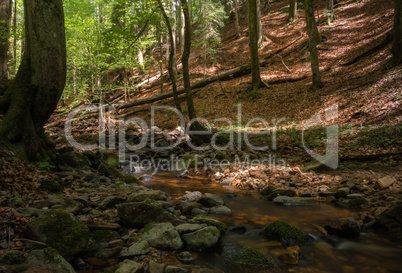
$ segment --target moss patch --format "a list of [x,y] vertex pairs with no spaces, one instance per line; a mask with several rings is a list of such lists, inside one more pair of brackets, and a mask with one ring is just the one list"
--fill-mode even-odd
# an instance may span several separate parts
[[260,251],[259,250],[248,247],[244,247],[241,252],[240,254],[239,261],[241,264],[257,266],[264,267],[277,267],[280,265],[278,261],[272,257],[266,255]]
[[58,181],[56,180],[46,180],[42,182],[41,187],[46,190],[50,192],[56,193],[60,193],[62,189],[62,188]]
[[10,265],[14,264],[18,264],[23,263],[26,259],[22,251],[11,250],[4,254],[0,260],[0,263],[8,264]]
[[280,220],[278,220],[273,222],[266,226],[263,230],[263,236],[271,240],[276,240],[281,242],[286,245],[293,245],[297,243],[303,242],[307,240],[307,235],[297,227]]
[[266,196],[272,193],[277,190],[278,190],[278,187],[274,185],[270,185],[266,187],[261,191],[261,195]]
[[263,198],[264,200],[271,201],[277,197],[280,196],[286,196],[293,197],[297,194],[292,190],[277,190],[269,194]]
[[228,229],[225,223],[219,221],[210,217],[202,215],[196,215],[191,221],[191,222],[199,224],[206,224],[212,226],[214,226],[222,233],[220,234],[224,234]]

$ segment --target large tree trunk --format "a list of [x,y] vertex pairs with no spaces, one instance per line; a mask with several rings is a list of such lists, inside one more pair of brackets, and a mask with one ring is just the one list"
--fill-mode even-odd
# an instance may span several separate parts
[[177,73],[176,52],[175,39],[173,30],[168,16],[166,13],[161,0],[158,0],[158,5],[164,17],[165,21],[168,31],[170,43],[170,47],[171,49],[169,53],[169,57],[168,68],[170,79],[172,83],[172,90],[175,103],[177,109],[181,112],[181,108],[177,93]]
[[393,63],[396,65],[402,63],[402,0],[393,0],[395,1],[394,22],[394,37],[392,50],[393,58]]
[[290,0],[289,3],[290,7],[289,5],[289,16],[288,20],[289,22],[293,22],[297,17],[297,0]]
[[14,81],[0,100],[0,110],[6,114],[0,124],[0,139],[15,144],[25,157],[30,160],[42,159],[47,156],[44,147],[44,126],[56,107],[65,85],[66,75],[66,48],[64,26],[63,0],[24,0],[26,46],[21,65]]
[[311,66],[313,77],[313,81],[312,85],[313,89],[321,88],[324,86],[322,82],[319,69],[318,54],[317,46],[321,41],[321,37],[318,30],[315,19],[314,12],[314,0],[305,0],[304,5],[305,3],[305,14],[307,26],[307,30],[309,37],[309,41],[308,43],[311,60]]
[[258,51],[258,26],[257,5],[257,1],[261,0],[248,0],[248,6],[249,28],[249,46],[251,63],[252,85],[252,91],[251,93],[254,98],[257,94],[261,83],[260,73],[260,69]]
[[8,79],[8,66],[9,54],[8,56],[9,44],[10,22],[12,11],[12,2],[9,0],[0,0],[0,29],[1,33],[0,38],[0,81]]

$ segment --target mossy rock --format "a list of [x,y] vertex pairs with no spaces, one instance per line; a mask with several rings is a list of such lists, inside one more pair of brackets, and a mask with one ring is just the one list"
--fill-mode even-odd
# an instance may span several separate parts
[[109,165],[111,165],[117,167],[120,165],[120,161],[118,155],[113,153],[111,153],[101,152],[101,156],[104,162],[105,162]]
[[12,273],[16,273],[23,272],[29,269],[28,268],[26,265],[22,264],[18,265],[17,265],[10,268],[10,272]]
[[62,189],[62,188],[58,181],[57,180],[53,180],[50,179],[43,181],[41,185],[41,188],[50,192],[56,193],[60,193]]
[[23,263],[26,259],[23,252],[15,250],[9,250],[1,257],[0,262],[1,263],[10,265]]
[[402,241],[402,205],[398,205],[388,210],[380,217],[379,221],[380,225],[387,231],[385,233],[391,238],[401,243]]
[[275,191],[279,190],[278,189],[278,187],[274,185],[270,185],[266,187],[261,191],[261,195],[266,196],[267,196]]
[[31,239],[46,243],[49,246],[55,249],[68,261],[70,261],[86,247],[89,239],[89,228],[81,222],[74,218],[74,216],[70,213],[60,209],[55,210],[50,210],[36,219],[33,220],[28,223],[28,235]]
[[263,236],[270,240],[274,240],[281,241],[285,245],[294,245],[302,242],[307,241],[308,237],[306,233],[305,233],[297,227],[280,220],[277,220],[267,225],[263,230]]
[[125,176],[124,174],[124,178],[123,181],[127,184],[142,184],[140,180],[133,176],[128,174],[126,174]]
[[207,216],[201,215],[196,215],[191,221],[190,219],[190,223],[202,224],[206,224],[210,226],[215,226],[220,232],[222,234],[226,233],[228,229],[225,223],[222,222]]
[[273,201],[276,197],[281,196],[285,196],[294,197],[296,195],[295,191],[291,190],[276,190],[266,196],[263,197],[263,199],[269,201]]
[[255,249],[248,247],[244,247],[240,253],[238,262],[245,265],[250,265],[260,267],[264,267],[275,268],[280,266],[280,263],[274,257],[270,256],[267,255],[256,249]]

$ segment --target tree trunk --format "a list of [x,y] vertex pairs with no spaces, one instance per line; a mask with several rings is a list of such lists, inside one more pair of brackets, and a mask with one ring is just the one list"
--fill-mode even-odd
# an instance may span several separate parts
[[236,38],[240,38],[241,34],[240,33],[239,20],[239,16],[238,12],[239,8],[239,0],[234,0],[235,16],[235,20],[236,34]]
[[305,14],[307,26],[307,31],[309,36],[309,40],[308,44],[311,60],[311,66],[313,77],[313,81],[312,85],[313,89],[321,88],[324,86],[321,79],[319,68],[318,53],[317,46],[321,41],[321,37],[318,30],[315,19],[314,12],[314,0],[305,0],[304,4],[305,6]]
[[164,92],[163,87],[164,82],[163,79],[163,44],[162,27],[160,22],[158,25],[158,36],[159,56],[159,61],[160,79],[160,88],[162,94]]
[[184,43],[185,29],[184,31],[185,20],[183,11],[182,7],[182,3],[180,1],[179,9],[180,25],[179,23],[180,28],[179,33],[180,49],[180,53],[183,54],[184,50]]
[[185,25],[184,23],[185,30],[184,49],[182,57],[183,71],[183,75],[184,87],[186,95],[187,107],[188,111],[189,119],[191,123],[190,130],[205,130],[201,125],[196,119],[196,114],[193,102],[193,98],[192,96],[190,80],[189,71],[189,61],[191,45],[191,27],[189,7],[187,0],[180,0],[182,4],[182,7],[185,20]]
[[328,25],[333,22],[334,22],[335,18],[334,13],[334,0],[327,0],[326,4],[327,14],[327,23]]
[[293,22],[297,17],[298,16],[297,11],[297,0],[290,0],[289,3],[290,7],[289,5],[289,16],[288,20],[289,22]]
[[0,109],[6,113],[0,124],[0,139],[13,143],[23,156],[30,160],[47,159],[48,155],[45,147],[44,126],[56,107],[65,85],[66,77],[66,45],[64,27],[63,0],[24,0],[26,46],[22,61],[14,81],[0,100]]
[[9,23],[11,18],[12,4],[9,0],[0,0],[0,28],[1,32],[0,39],[0,81],[7,80],[8,78],[8,62],[9,58],[8,54],[9,46],[9,39],[10,27]]
[[181,108],[177,93],[177,73],[176,52],[175,39],[174,34],[169,18],[166,13],[161,0],[158,0],[158,5],[164,17],[166,25],[168,30],[170,45],[171,51],[170,49],[169,56],[168,69],[171,82],[172,82],[172,90],[175,103],[177,109],[181,112]]
[[17,26],[17,0],[14,0],[14,6],[13,23],[14,34],[13,41],[13,64],[12,62],[13,68],[13,75],[16,73],[17,69],[16,65],[17,61],[17,34],[16,30]]
[[391,51],[392,51],[393,56],[392,61],[394,65],[398,65],[398,64],[402,63],[402,0],[393,0],[395,1],[394,22],[394,31],[393,29],[394,35],[393,46]]
[[257,29],[258,47],[259,48],[262,46],[263,40],[262,24],[261,21],[261,0],[257,0],[255,1],[256,5],[256,17]]
[[251,93],[254,98],[257,94],[261,83],[260,73],[260,69],[258,51],[258,27],[257,4],[257,0],[248,0],[248,6],[249,28],[249,46],[251,63],[252,85],[252,89]]

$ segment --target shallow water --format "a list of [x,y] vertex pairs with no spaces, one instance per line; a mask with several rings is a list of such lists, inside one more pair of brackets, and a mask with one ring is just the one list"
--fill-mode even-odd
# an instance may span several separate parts
[[[328,204],[319,204],[312,206],[287,208],[275,205],[271,202],[261,200],[258,193],[245,193],[232,187],[211,183],[207,178],[201,177],[186,179],[175,177],[176,173],[156,173],[150,181],[144,183],[148,187],[161,190],[170,194],[173,199],[178,199],[187,191],[198,191],[218,194],[223,198],[226,204],[232,211],[232,216],[226,216],[214,217],[228,224],[241,224],[247,226],[247,232],[243,234],[228,232],[223,239],[223,244],[238,244],[258,249],[263,252],[268,253],[272,248],[267,240],[259,235],[259,230],[272,221],[279,219],[295,225],[312,234],[317,240],[300,245],[303,255],[308,257],[295,266],[287,266],[280,269],[270,270],[261,272],[343,272],[347,273],[360,272],[377,272],[381,273],[402,272],[402,245],[392,242],[381,236],[371,233],[363,233],[358,240],[352,241],[335,238],[328,240],[320,238],[321,234],[313,225],[322,225],[333,219],[338,219],[344,217],[358,217],[357,212],[341,209]],[[209,253],[203,254],[195,253],[197,264],[208,264],[212,267],[217,267],[226,272],[245,272],[245,269],[229,268],[223,262],[222,258],[216,253]],[[251,272],[257,272],[254,268]]]

